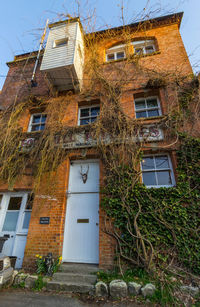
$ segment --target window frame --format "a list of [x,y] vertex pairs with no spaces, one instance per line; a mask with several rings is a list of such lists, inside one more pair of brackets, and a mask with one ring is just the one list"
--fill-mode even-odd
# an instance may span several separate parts
[[[145,118],[146,119],[150,119],[154,117],[162,116],[162,111],[160,101],[158,96],[147,96],[149,97],[134,98],[135,117],[137,119],[141,119]],[[148,115],[148,111],[152,111],[150,110],[154,111],[152,110],[158,110],[159,115],[142,117],[137,118],[136,113],[139,112],[146,112],[147,116]],[[157,101],[158,106],[156,107],[149,107],[148,109],[147,104],[147,100],[150,99],[156,99]],[[136,108],[136,103],[141,101],[145,101],[145,108],[137,109]]]
[[[153,40],[143,40],[139,41],[135,41],[133,42],[132,43],[134,50],[134,55],[137,56],[148,55],[152,54],[157,51],[156,50],[155,41]],[[146,47],[151,47],[149,46],[153,47],[153,52],[149,53],[146,52]],[[140,54],[141,53],[136,53],[135,49],[137,48],[141,48],[142,49],[142,53]]]
[[[90,109],[95,107],[99,107],[99,111],[100,109],[100,104],[96,104],[92,105],[80,106],[78,110],[78,126],[85,126],[89,124],[91,124],[93,123],[89,123],[85,125],[81,125],[80,122],[81,119],[85,119],[82,117],[80,117],[81,111],[83,109]],[[96,116],[85,116],[85,118],[89,118],[87,117],[91,118]],[[97,118],[99,116],[98,114]],[[90,111],[91,113],[91,110]]]
[[[167,156],[168,158],[169,168],[158,169],[158,171],[156,168],[152,169],[144,170],[142,168],[142,160],[140,163],[141,175],[142,183],[148,188],[163,188],[161,187],[169,188],[174,187],[176,184],[174,172],[173,166],[170,155],[167,153],[161,153],[157,154],[148,154],[143,156],[143,158],[148,157],[154,157],[154,160],[155,161],[155,156],[156,157],[163,156]],[[152,172],[163,171],[166,170],[170,171],[171,181],[172,183],[169,185],[145,185],[143,181],[143,173],[148,172]],[[154,162],[155,166],[157,165]],[[156,179],[157,181],[157,176]]]
[[57,48],[66,46],[68,43],[68,39],[69,41],[68,37],[62,37],[64,38],[57,39],[53,41],[53,48]]
[[[125,49],[126,45],[124,44],[120,44],[122,45],[117,45],[110,48],[106,50],[106,62],[110,62],[120,60],[126,59],[126,54]],[[117,56],[118,53],[121,53],[122,52],[124,53],[124,57],[122,57],[118,59]],[[110,60],[108,59],[108,55],[109,55],[112,54],[114,55],[114,59]]]
[[46,127],[47,114],[45,113],[33,113],[33,115],[32,113],[29,121],[28,132],[40,132],[44,130],[45,128],[45,126],[43,130],[38,130],[34,131],[32,130],[32,126],[40,125],[39,126],[43,123],[42,122],[34,124],[33,121],[34,116],[39,116],[37,115],[43,116],[41,115],[46,115],[46,119],[44,123]]

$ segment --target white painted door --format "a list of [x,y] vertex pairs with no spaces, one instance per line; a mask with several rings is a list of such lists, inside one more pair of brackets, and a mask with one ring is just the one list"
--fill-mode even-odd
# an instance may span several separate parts
[[3,247],[2,253],[9,256],[16,256],[17,258],[16,264],[15,268],[21,268],[23,260],[25,247],[29,224],[32,206],[30,199],[27,203],[28,193],[6,193],[2,194],[0,210],[0,236],[5,236],[8,238]]
[[72,162],[70,168],[69,183],[66,214],[64,238],[63,251],[63,262],[97,263],[99,262],[99,163],[96,161],[87,160],[83,161]]

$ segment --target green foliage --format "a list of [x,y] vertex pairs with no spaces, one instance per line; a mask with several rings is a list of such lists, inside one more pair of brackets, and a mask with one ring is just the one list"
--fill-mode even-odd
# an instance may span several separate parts
[[113,280],[120,279],[121,279],[128,283],[129,282],[133,281],[137,282],[141,282],[143,284],[153,281],[152,277],[142,268],[127,269],[123,274],[123,277],[120,273],[118,268],[116,267],[114,270],[105,272],[106,271],[101,271],[97,272],[97,275],[98,281],[102,281],[108,284],[109,283]]
[[46,285],[46,284],[43,280],[43,276],[41,275],[39,275],[37,280],[35,281],[35,285],[34,290],[39,291],[41,291],[43,287],[47,286]]
[[40,255],[36,255],[36,267],[37,265],[36,273],[39,274],[43,274],[47,275],[47,272],[49,275],[49,273],[53,274],[58,271],[58,269],[60,265],[62,258],[63,257],[59,257],[55,259],[53,259],[53,262],[50,268],[50,272],[48,272],[48,269],[46,265],[45,259],[46,258]]
[[[141,267],[142,263],[138,261],[138,251],[142,247],[137,245],[136,233],[134,227],[131,230],[133,234],[131,236],[127,226],[128,221],[133,226],[135,218],[138,212],[138,203],[141,207],[141,211],[138,217],[137,222],[138,226],[143,237],[152,244],[154,251],[154,257],[153,261],[155,265],[164,268],[173,259],[178,263],[187,267],[195,273],[200,274],[200,242],[199,238],[200,224],[200,216],[199,212],[200,198],[200,140],[180,135],[181,146],[177,152],[178,166],[177,171],[178,175],[177,186],[172,188],[161,188],[157,189],[153,188],[149,189],[142,184],[137,182],[133,185],[134,172],[127,166],[119,167],[118,171],[108,177],[102,201],[102,205],[108,216],[112,219],[114,227],[120,237],[120,252],[128,259],[135,259]],[[125,201],[122,196],[128,190]],[[147,253],[150,253],[150,247],[147,247]],[[127,186],[132,187],[127,190]],[[121,178],[124,178],[122,183]]]

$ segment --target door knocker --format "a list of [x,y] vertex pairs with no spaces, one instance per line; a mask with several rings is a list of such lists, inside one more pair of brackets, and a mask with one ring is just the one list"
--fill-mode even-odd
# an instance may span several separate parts
[[80,173],[84,184],[85,184],[88,178],[89,166],[89,164],[87,170],[86,172],[83,172],[83,169],[81,164],[81,169]]

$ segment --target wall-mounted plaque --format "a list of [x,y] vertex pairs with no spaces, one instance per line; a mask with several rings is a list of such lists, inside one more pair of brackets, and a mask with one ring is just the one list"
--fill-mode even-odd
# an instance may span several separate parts
[[49,224],[50,222],[50,217],[40,217],[40,224]]

